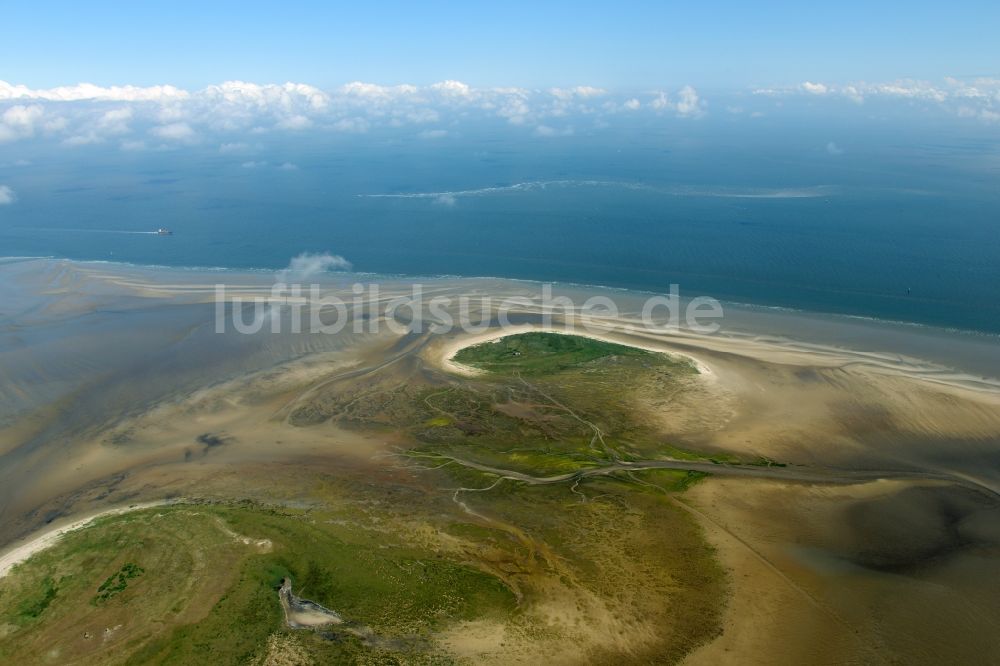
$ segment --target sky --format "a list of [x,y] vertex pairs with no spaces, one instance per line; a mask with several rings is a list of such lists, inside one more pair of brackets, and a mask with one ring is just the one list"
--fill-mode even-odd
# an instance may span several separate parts
[[[35,144],[72,151],[98,146],[128,152],[211,146],[230,154],[251,154],[266,136],[278,141],[292,133],[367,134],[402,132],[417,140],[457,140],[485,124],[519,138],[554,140],[629,127],[658,129],[693,123],[740,123],[747,137],[763,122],[807,122],[830,127],[826,153],[841,154],[834,126],[854,123],[947,122],[966,134],[995,137],[1000,130],[1000,53],[994,32],[1000,21],[1000,3],[941,2],[634,2],[382,2],[378,3],[282,2],[45,2],[8,3],[0,13],[0,167],[30,160]],[[0,205],[9,206],[18,196],[11,183],[0,180]]]
[[842,84],[903,79],[1000,78],[1000,52],[996,40],[1000,2],[764,2],[718,1],[520,2],[278,2],[176,0],[168,3],[36,0],[4,4],[0,55],[0,80],[40,89],[89,81],[103,86],[169,84],[190,90],[233,79],[261,83],[305,82],[325,90],[355,80],[379,83],[425,85],[454,78],[478,87],[522,86],[535,87],[584,85],[631,90],[692,85],[701,90],[785,86],[808,80]]

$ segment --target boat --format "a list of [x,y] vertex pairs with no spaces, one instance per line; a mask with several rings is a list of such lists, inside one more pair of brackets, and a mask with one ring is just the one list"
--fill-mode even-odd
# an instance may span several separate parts
[[156,232],[157,235],[165,236],[169,235],[173,235],[173,232],[171,230],[164,228],[158,228]]

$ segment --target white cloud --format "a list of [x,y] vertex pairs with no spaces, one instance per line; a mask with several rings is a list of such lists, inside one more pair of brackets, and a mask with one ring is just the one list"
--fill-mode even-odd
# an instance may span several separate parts
[[144,150],[146,146],[145,142],[141,140],[125,140],[120,145],[120,149],[124,151],[137,151]]
[[[130,122],[134,115],[133,109],[129,107],[121,107],[106,111],[90,122],[79,132],[63,140],[63,145],[78,146],[100,143],[111,137],[127,134],[131,132]],[[66,119],[61,117],[52,119],[46,122],[45,127],[48,132],[61,132],[67,129],[69,124]]]
[[449,96],[458,97],[469,97],[473,95],[473,89],[468,85],[462,82],[453,80],[448,80],[430,85],[430,89],[438,93]]
[[62,141],[63,144],[69,146],[82,146],[102,142],[103,138],[94,132],[93,131],[73,136],[67,138]]
[[448,134],[447,130],[439,129],[434,129],[432,130],[426,130],[419,133],[417,137],[424,139],[437,139],[442,138],[447,136]]
[[[704,115],[709,107],[692,85],[673,91],[652,91],[643,95],[619,94],[591,86],[538,89],[513,88],[480,88],[451,79],[425,86],[379,84],[355,81],[328,92],[304,83],[262,84],[232,80],[191,92],[170,86],[99,86],[87,83],[39,90],[0,81],[0,142],[46,139],[79,146],[117,140],[134,132],[161,140],[164,147],[212,137],[222,152],[253,153],[244,147],[251,134],[308,130],[362,133],[382,127],[411,128],[413,137],[433,138],[471,121],[497,119],[529,128],[541,136],[564,134],[570,125],[599,129],[624,120],[623,111],[697,118]],[[774,97],[795,96],[829,100],[842,99],[861,104],[874,99],[904,101],[908,108],[933,108],[936,104],[959,117],[993,123],[1000,114],[1000,79],[978,78],[966,80],[950,79],[935,83],[910,79],[881,83],[858,82],[839,84],[811,79],[785,88],[763,88],[753,92]],[[748,106],[742,113],[757,118],[765,109]],[[121,142],[122,148],[141,146],[140,141]]]
[[826,144],[826,149],[827,153],[834,156],[838,156],[843,154],[844,150],[837,145],[836,143],[831,141]]
[[[543,129],[566,126],[571,118],[589,127],[600,128],[609,125],[604,119],[622,111],[671,111],[680,116],[700,116],[705,105],[690,86],[677,93],[675,104],[662,92],[649,101],[631,95],[617,96],[594,86],[543,89],[507,88],[478,88],[457,80],[446,80],[426,86],[402,85],[387,86],[355,81],[328,92],[303,83],[263,84],[241,81],[229,81],[188,92],[171,86],[124,86],[104,87],[88,84],[36,90],[0,81],[0,142],[54,136],[67,145],[86,145],[117,139],[131,133],[142,133],[164,142],[162,147],[213,137],[222,152],[249,152],[243,138],[250,134],[304,130],[364,133],[377,127],[405,127],[424,124],[448,125],[449,129],[412,130],[415,136],[434,138],[464,122],[495,117],[516,126],[541,127],[540,135],[559,134],[566,130]],[[137,140],[119,145],[139,146]]]
[[97,122],[97,126],[106,134],[124,134],[130,132],[129,122],[133,116],[133,109],[126,107],[106,111]]
[[541,137],[563,137],[572,135],[574,131],[572,127],[567,127],[560,129],[555,128],[545,125],[538,125],[534,131],[534,135]]
[[418,87],[410,85],[388,86],[383,86],[376,84],[356,81],[344,85],[340,88],[340,92],[344,95],[371,99],[389,99],[407,95],[412,95],[417,93]]
[[584,98],[596,97],[606,95],[607,91],[600,88],[588,86],[577,86],[570,88],[552,88],[548,91],[552,96],[563,99],[571,98],[575,97]]
[[[269,162],[260,160],[261,161],[254,161],[252,160],[243,162],[240,166],[245,169],[262,169],[269,166]],[[283,171],[295,171],[299,170],[298,165],[290,162],[284,162],[274,167],[275,169]]]
[[279,129],[296,130],[306,129],[312,126],[312,122],[308,117],[298,114],[279,120],[276,125]]
[[967,106],[960,106],[957,111],[958,116],[964,118],[976,119],[991,123],[1000,121],[1000,110],[996,111],[989,108],[981,109],[974,108]]
[[16,105],[6,109],[0,117],[0,142],[32,137],[36,131],[36,126],[44,115],[44,110],[42,106],[36,104],[31,106],[21,105]]
[[850,100],[858,104],[864,103],[864,93],[856,87],[848,85],[844,87],[841,91],[842,94]]
[[69,123],[68,119],[62,116],[47,117],[42,126],[42,128],[45,133],[53,134],[63,132],[68,127]]
[[671,97],[665,91],[657,91],[648,106],[658,113],[673,111],[678,117],[687,118],[698,118],[705,114],[705,103],[695,88],[687,84],[677,92],[677,103],[671,101]]
[[225,154],[242,154],[252,152],[252,149],[250,145],[244,142],[227,142],[221,144],[219,148],[219,152]]
[[71,101],[94,100],[138,102],[147,101],[162,102],[172,100],[183,100],[191,97],[189,92],[167,85],[146,87],[126,86],[103,87],[88,83],[45,89],[30,89],[23,85],[14,85],[0,80],[0,100],[17,100],[21,99],[55,101]]
[[189,115],[188,110],[181,105],[173,104],[168,104],[157,109],[154,115],[156,122],[163,124],[168,124],[181,121],[188,119]]
[[333,124],[333,128],[338,131],[353,133],[363,133],[368,131],[370,124],[366,119],[358,117],[352,118],[341,118]]
[[16,196],[13,190],[8,186],[0,185],[0,205],[7,205],[11,204],[16,201]]
[[944,102],[948,97],[947,93],[923,82],[903,81],[893,83],[870,86],[865,92],[870,94],[917,99],[927,99],[938,102]]
[[399,125],[405,122],[413,124],[421,124],[437,122],[440,120],[440,114],[437,110],[429,108],[417,108],[413,109],[408,109],[398,110],[393,113],[393,123]]
[[669,98],[665,92],[659,91],[656,96],[650,103],[650,106],[655,110],[662,111],[673,107],[669,99]]
[[910,79],[903,79],[891,82],[875,83],[859,82],[843,85],[807,81],[790,88],[761,88],[753,91],[756,95],[785,96],[805,93],[806,94],[844,97],[859,104],[870,98],[898,99],[931,102],[941,104],[961,99],[977,101],[989,105],[999,100],[995,96],[1000,94],[1000,80],[980,78],[965,82],[952,78],[946,78],[943,85],[936,85],[930,82]]
[[342,256],[325,253],[319,254],[303,253],[291,259],[288,267],[278,272],[277,277],[277,282],[287,283],[300,282],[310,277],[326,272],[338,270],[351,270],[352,264]]
[[258,84],[240,81],[230,81],[215,85],[210,85],[196,95],[211,102],[241,107],[250,107],[260,109],[291,109],[303,107],[319,110],[325,109],[329,102],[329,97],[322,90],[306,84],[289,82],[281,85],[271,84]]
[[696,90],[692,87],[688,85],[683,88],[679,91],[679,100],[676,106],[678,116],[697,117],[703,115],[704,102],[700,98]]
[[514,96],[504,100],[501,106],[496,112],[498,116],[506,118],[509,123],[519,125],[526,123],[532,112],[531,108],[524,99],[518,96]]
[[181,122],[156,126],[150,129],[150,133],[161,139],[172,141],[191,141],[195,136],[195,132],[188,123]]

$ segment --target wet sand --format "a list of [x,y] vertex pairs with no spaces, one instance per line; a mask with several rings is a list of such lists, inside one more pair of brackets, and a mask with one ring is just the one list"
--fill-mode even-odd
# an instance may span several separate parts
[[[1000,503],[980,494],[937,483],[881,481],[845,487],[789,485],[759,480],[750,484],[719,480],[694,487],[683,498],[698,514],[724,565],[732,571],[733,590],[723,636],[689,656],[689,664],[738,663],[762,664],[775,663],[991,663],[1000,652],[1000,642],[992,628],[1000,618],[996,572],[1000,553]],[[961,515],[955,529],[941,513]]]
[[[1000,580],[1000,537],[990,527],[1000,491],[1000,345],[986,337],[818,316],[734,309],[719,334],[642,329],[636,320],[643,295],[563,286],[558,292],[579,299],[593,293],[611,294],[620,304],[621,316],[606,319],[575,313],[554,319],[558,329],[690,358],[701,372],[689,392],[643,406],[668,440],[686,448],[768,457],[809,473],[858,480],[833,484],[807,478],[712,478],[680,496],[731,573],[732,589],[724,635],[690,655],[690,663],[880,662],[902,654],[927,663],[950,655],[933,645],[914,651],[932,622],[914,615],[913,608],[932,607],[951,631],[974,638],[1000,619],[999,596],[976,590],[977,580]],[[0,307],[0,539],[8,563],[54,541],[61,531],[111,507],[214,494],[249,498],[262,491],[240,481],[240,469],[323,464],[346,476],[383,475],[394,441],[385,433],[361,433],[336,427],[294,428],[287,421],[291,406],[338,377],[406,366],[448,373],[468,373],[451,360],[457,350],[510,332],[410,336],[349,326],[338,335],[214,333],[214,284],[224,280],[235,295],[267,295],[275,276],[256,273],[207,273],[37,260],[0,264],[0,284],[10,296]],[[543,313],[536,304],[537,284],[497,280],[427,280],[424,294],[516,296],[530,299],[514,316],[522,330],[537,329]],[[409,292],[407,281],[382,280],[379,303]],[[351,277],[324,278],[324,289],[349,299]],[[912,544],[892,532],[895,523],[912,526]],[[975,653],[953,652],[975,664]],[[35,533],[30,545],[16,542]]]

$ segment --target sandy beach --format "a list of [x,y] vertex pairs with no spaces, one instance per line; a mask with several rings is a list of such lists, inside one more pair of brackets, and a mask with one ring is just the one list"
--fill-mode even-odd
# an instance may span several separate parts
[[27,560],[34,555],[53,546],[66,535],[85,528],[99,518],[114,516],[173,503],[178,500],[163,500],[135,504],[123,507],[110,508],[41,533],[30,535],[23,543],[10,545],[0,556],[0,578],[7,576],[13,568]]

